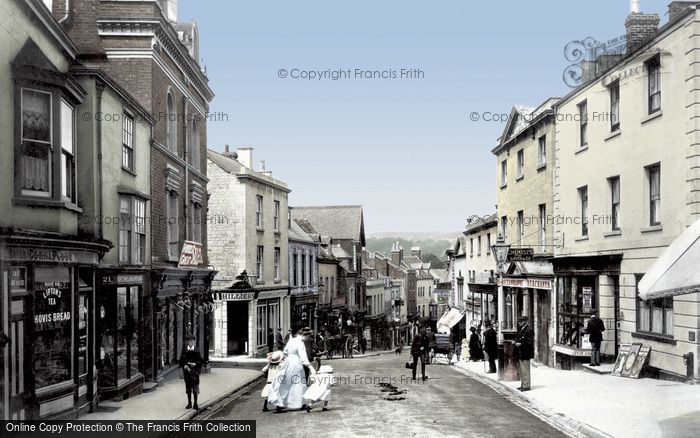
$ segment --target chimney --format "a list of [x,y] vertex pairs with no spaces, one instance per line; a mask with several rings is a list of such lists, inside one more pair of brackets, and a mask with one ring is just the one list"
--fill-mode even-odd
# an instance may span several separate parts
[[177,23],[178,4],[178,0],[161,0],[161,5],[163,10],[163,14],[169,21],[173,23]]
[[403,250],[399,244],[398,240],[392,247],[391,255],[391,259],[392,263],[398,267],[400,267],[403,259]]
[[420,247],[412,247],[411,250],[411,255],[416,257],[422,261],[421,255],[421,251]]
[[230,152],[228,143],[227,145],[226,143],[223,155],[226,157],[234,160],[238,158],[238,155],[234,152]]
[[660,19],[658,14],[647,14],[639,12],[639,0],[630,0],[630,14],[625,21],[626,33],[626,44],[627,54],[632,52],[653,37],[657,32]]
[[699,4],[700,2],[696,1],[672,1],[668,6],[669,23],[674,21],[689,10],[691,8]]
[[247,147],[245,148],[238,148],[238,161],[244,166],[252,170],[253,156],[253,147]]

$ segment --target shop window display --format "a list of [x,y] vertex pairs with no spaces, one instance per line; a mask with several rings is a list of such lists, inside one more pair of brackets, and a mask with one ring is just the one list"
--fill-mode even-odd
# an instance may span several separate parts
[[33,343],[35,347],[34,378],[37,389],[71,380],[72,354],[71,305],[72,290],[71,271],[68,267],[37,267],[35,271],[34,290],[34,320]]

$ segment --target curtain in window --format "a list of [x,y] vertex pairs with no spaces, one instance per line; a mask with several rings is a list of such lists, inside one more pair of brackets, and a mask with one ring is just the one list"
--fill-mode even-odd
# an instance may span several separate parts
[[657,333],[663,333],[663,315],[664,313],[662,305],[662,300],[654,300],[651,311],[652,313],[652,319],[651,324],[652,326],[650,331]]
[[638,329],[644,332],[651,332],[650,321],[650,310],[649,303],[640,300],[639,306]]

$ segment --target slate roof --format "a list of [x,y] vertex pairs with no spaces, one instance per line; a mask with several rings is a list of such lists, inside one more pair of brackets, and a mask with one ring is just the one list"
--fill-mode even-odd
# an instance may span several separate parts
[[361,243],[362,246],[366,246],[362,205],[352,205],[350,206],[328,206],[306,207],[293,207],[291,210],[293,219],[303,219],[309,222],[318,233],[325,236],[330,236],[335,239],[350,239]]
[[306,243],[315,244],[316,242],[310,235],[306,233],[302,227],[294,220],[292,220],[289,228],[288,235],[288,239],[291,241],[301,242]]
[[225,156],[217,152],[211,150],[207,150],[207,157],[214,163],[226,172],[232,174],[236,174],[240,173],[243,167],[241,163],[233,159],[225,157]]

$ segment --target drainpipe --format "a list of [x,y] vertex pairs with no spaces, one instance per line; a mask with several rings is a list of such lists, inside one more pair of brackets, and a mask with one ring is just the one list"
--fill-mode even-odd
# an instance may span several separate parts
[[[103,172],[102,165],[103,153],[102,130],[102,119],[101,117],[96,120],[97,124],[96,129],[97,133],[98,165],[98,183],[97,196],[99,196],[99,216],[98,227],[99,237],[103,239],[103,224],[104,220],[103,215],[103,211],[104,197],[102,192],[103,184]],[[103,114],[102,109],[102,97],[104,89],[104,85],[96,82],[97,98],[96,106],[100,114]]]
[[66,22],[69,17],[70,13],[70,0],[65,0],[65,15],[57,22],[60,24],[64,24],[62,23]]
[[184,208],[185,220],[185,240],[188,240],[189,232],[189,222],[188,218],[189,200],[189,196],[188,175],[189,171],[188,158],[188,148],[189,144],[187,120],[188,98],[183,96],[183,104],[184,108],[183,111],[184,117],[183,121],[184,139],[185,146],[183,155],[185,163],[184,169],[185,171],[184,179],[185,193],[185,204]]

